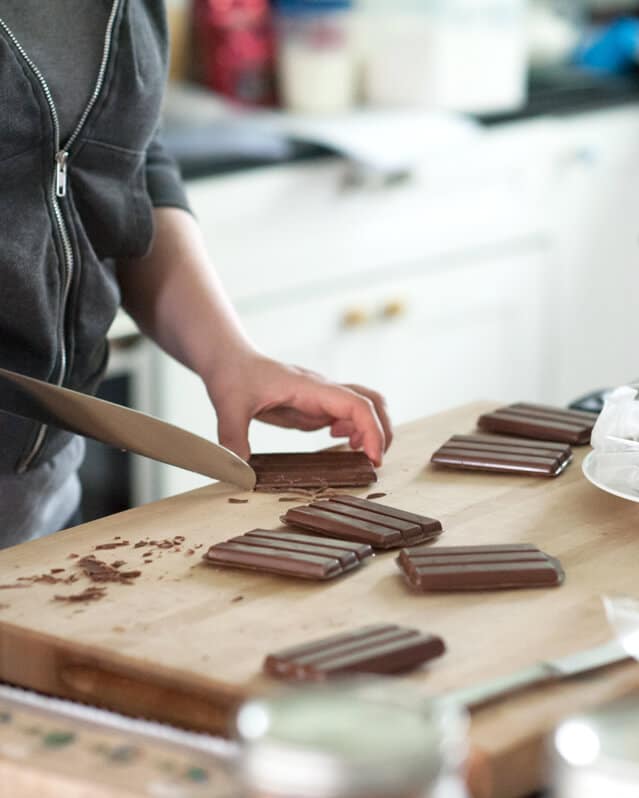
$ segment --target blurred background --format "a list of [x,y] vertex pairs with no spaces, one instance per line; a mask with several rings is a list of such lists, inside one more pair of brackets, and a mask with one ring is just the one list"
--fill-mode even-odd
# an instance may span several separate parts
[[[630,0],[241,0],[167,0],[173,53],[164,113],[164,138],[182,169],[192,207],[203,228],[210,253],[251,336],[263,351],[284,361],[315,369],[334,379],[371,385],[386,394],[394,421],[400,423],[478,398],[568,403],[589,392],[636,379],[639,320],[639,2]],[[214,439],[217,422],[200,381],[144,340],[124,315],[113,326],[111,365],[101,393]],[[84,467],[86,520],[203,484],[193,475],[94,445]],[[331,442],[327,436],[273,430],[255,423],[251,438],[254,451],[309,450]]]

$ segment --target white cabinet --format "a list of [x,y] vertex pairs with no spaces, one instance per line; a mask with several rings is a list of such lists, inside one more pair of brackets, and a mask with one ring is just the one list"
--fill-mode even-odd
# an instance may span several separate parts
[[558,401],[568,401],[580,394],[599,387],[614,386],[639,377],[637,346],[639,339],[639,109],[633,108],[558,122],[559,145],[552,163],[548,191],[555,244],[552,269],[555,299],[555,330],[561,345],[554,350],[554,383]]
[[534,250],[476,258],[442,270],[426,266],[422,272],[410,277],[382,280],[357,290],[337,292],[323,300],[304,301],[284,311],[263,310],[244,317],[250,334],[278,357],[316,369],[337,381],[359,383],[377,388],[386,395],[393,418],[398,424],[479,396],[521,397],[541,395],[547,378],[541,356],[545,305],[543,301],[545,260],[542,253]]

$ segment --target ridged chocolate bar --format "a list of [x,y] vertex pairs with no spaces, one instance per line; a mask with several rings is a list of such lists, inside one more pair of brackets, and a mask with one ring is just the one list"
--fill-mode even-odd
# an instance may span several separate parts
[[435,464],[452,468],[524,475],[550,477],[558,476],[572,460],[572,449],[568,444],[500,436],[496,435],[454,435],[432,455],[431,460]]
[[227,566],[316,580],[331,579],[359,566],[363,559],[372,555],[372,549],[369,545],[342,540],[321,541],[308,535],[296,534],[288,531],[255,529],[247,533],[210,547],[203,559],[208,563],[217,566]]
[[422,634],[418,630],[393,625],[381,624],[366,627],[286,649],[266,657],[262,668],[269,675],[280,679],[316,681],[351,673],[366,673],[385,674],[401,672],[414,668],[444,653],[445,645],[442,639],[436,636]]
[[558,560],[546,554],[532,544],[512,544],[508,545],[496,545],[418,548],[402,551],[397,559],[397,563],[407,583],[414,589],[425,592],[440,591],[494,590],[496,589],[548,587],[560,585],[564,579],[564,572]]
[[282,519],[287,524],[305,529],[320,535],[368,543],[373,547],[383,549],[396,548],[424,543],[438,537],[442,531],[442,524],[435,519],[350,496],[338,496],[327,499],[319,499],[306,506],[295,507],[288,510]]
[[269,490],[284,490],[295,488],[355,487],[366,486],[376,481],[377,477],[371,462],[363,452],[349,452],[321,451],[312,453],[256,454],[251,456],[249,463],[255,471],[257,478],[256,489]]
[[483,414],[478,421],[478,425],[482,430],[548,441],[554,441],[578,445],[588,444],[598,415],[593,413],[526,403],[516,403],[501,408],[491,413]]

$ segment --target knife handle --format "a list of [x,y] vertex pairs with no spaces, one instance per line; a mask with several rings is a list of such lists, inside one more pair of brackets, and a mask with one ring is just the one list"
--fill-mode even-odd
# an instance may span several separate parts
[[532,686],[549,682],[557,678],[557,671],[545,663],[540,663],[529,668],[521,670],[503,677],[481,683],[470,687],[448,692],[441,697],[444,701],[463,705],[470,708],[489,703],[500,698],[520,691]]

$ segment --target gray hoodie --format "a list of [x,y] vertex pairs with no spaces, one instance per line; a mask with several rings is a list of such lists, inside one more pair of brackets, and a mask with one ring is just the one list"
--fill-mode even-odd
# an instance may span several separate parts
[[[61,141],[56,111],[47,82],[2,17],[0,4],[0,259],[0,366],[79,390],[93,392],[103,374],[108,356],[106,335],[120,301],[115,269],[117,261],[145,254],[153,236],[153,205],[187,206],[176,169],[157,136],[160,104],[166,78],[167,35],[163,0],[114,0],[101,73],[95,93],[70,138]],[[23,472],[51,459],[70,439],[69,434],[0,412],[0,475]],[[73,44],[73,19],[69,19],[69,43]]]

